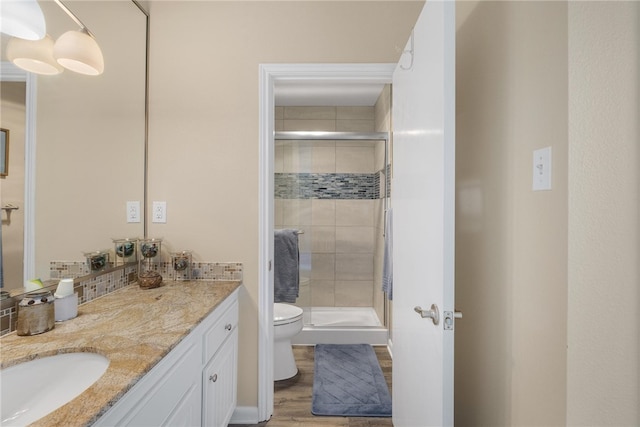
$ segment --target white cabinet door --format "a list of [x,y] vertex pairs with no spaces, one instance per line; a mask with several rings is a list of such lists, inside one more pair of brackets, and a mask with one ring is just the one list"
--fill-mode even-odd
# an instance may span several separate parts
[[172,412],[171,416],[167,419],[164,425],[168,427],[191,427],[200,425],[202,415],[201,412],[201,388],[194,383],[191,388],[185,393],[181,402],[179,402]]
[[[198,425],[200,421],[201,407],[201,388],[200,373],[202,350],[199,337],[188,337],[186,341],[171,352],[130,390],[115,406],[96,422],[95,426],[129,426],[136,427],[151,426],[156,427],[161,426],[192,425]],[[188,422],[189,418],[195,422]]]
[[203,418],[202,426],[215,427],[226,427],[230,420],[237,403],[237,347],[238,333],[236,328],[231,334],[207,365],[203,372],[203,406],[202,410]]

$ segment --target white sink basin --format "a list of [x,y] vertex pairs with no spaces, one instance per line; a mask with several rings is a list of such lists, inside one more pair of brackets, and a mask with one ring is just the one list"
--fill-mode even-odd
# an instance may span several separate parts
[[0,426],[25,426],[39,419],[75,398],[101,377],[109,365],[109,360],[105,357],[96,353],[77,352],[57,355],[34,360],[16,365],[0,371]]

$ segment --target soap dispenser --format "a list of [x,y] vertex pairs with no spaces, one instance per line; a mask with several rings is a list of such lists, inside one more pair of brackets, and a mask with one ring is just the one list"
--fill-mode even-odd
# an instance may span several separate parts
[[61,279],[54,295],[55,299],[55,321],[65,321],[76,317],[78,312],[78,293],[74,293],[74,279]]

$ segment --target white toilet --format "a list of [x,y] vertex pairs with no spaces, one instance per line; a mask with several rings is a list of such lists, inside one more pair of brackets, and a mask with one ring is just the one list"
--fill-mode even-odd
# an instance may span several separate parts
[[303,312],[302,308],[290,304],[280,303],[274,303],[274,381],[287,379],[296,375],[298,371],[295,361],[292,348],[291,339],[301,331],[303,327]]

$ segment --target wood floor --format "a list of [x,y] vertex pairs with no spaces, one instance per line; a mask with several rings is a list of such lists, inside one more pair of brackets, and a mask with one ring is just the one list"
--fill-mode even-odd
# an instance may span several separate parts
[[[393,426],[391,418],[333,417],[317,416],[311,415],[311,405],[314,362],[314,346],[294,346],[294,354],[299,371],[297,375],[291,379],[276,382],[274,392],[274,415],[269,421],[252,425],[232,425],[236,427],[388,427]],[[385,346],[376,346],[374,349],[391,393],[392,361]]]

